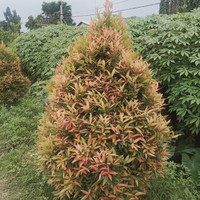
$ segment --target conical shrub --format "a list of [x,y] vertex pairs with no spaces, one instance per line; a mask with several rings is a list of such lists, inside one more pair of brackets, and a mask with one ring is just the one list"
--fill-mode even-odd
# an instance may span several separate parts
[[0,103],[10,103],[14,101],[25,94],[30,86],[30,82],[26,77],[25,78],[21,72],[20,64],[20,60],[18,56],[15,54],[8,50],[8,49],[3,42],[0,45]]
[[167,154],[166,149],[171,137],[165,118],[161,114],[163,102],[162,95],[157,92],[159,84],[151,77],[151,72],[148,68],[148,64],[144,63],[132,49],[132,40],[130,34],[126,32],[126,27],[122,20],[121,16],[113,17],[110,10],[112,4],[107,0],[103,16],[98,15],[97,20],[93,20],[90,25],[89,33],[83,37],[78,38],[76,42],[68,49],[69,57],[63,59],[63,63],[56,68],[56,72],[49,85],[49,103],[40,123],[38,143],[39,147],[39,161],[42,170],[48,170],[50,175],[49,183],[55,186],[56,193],[60,198],[79,199],[115,200],[132,199],[137,199],[140,195],[145,194],[145,189],[149,184],[149,180],[152,179],[164,169]]

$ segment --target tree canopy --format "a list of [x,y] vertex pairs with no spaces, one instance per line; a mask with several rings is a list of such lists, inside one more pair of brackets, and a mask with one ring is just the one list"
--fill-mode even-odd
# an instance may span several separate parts
[[180,12],[188,12],[199,7],[200,5],[200,0],[161,0],[160,3],[160,8],[159,13],[162,14],[174,14]]
[[[16,10],[13,10],[11,13],[11,9],[8,7],[7,7],[5,12],[3,13],[5,18],[5,20],[1,21],[0,22],[0,27],[1,27],[6,31],[12,30],[13,32],[15,31],[20,32],[21,25],[20,27],[21,19],[21,17],[17,14]],[[17,26],[18,28],[16,31],[16,26],[13,31],[13,27],[15,25],[19,25]]]
[[4,12],[5,20],[6,18],[7,23],[11,23],[11,22],[15,24],[16,24],[20,23],[21,19],[19,15],[18,16],[16,10],[13,10],[12,13],[9,7],[7,7],[6,10],[6,12]]
[[189,11],[194,9],[200,7],[200,0],[184,0],[184,7],[185,11]]
[[19,15],[17,14],[16,10],[13,10],[11,13],[11,9],[8,7],[7,7],[5,12],[3,13],[6,20],[0,21],[0,41],[4,41],[5,44],[9,44],[11,42],[16,38],[17,38],[20,33],[21,25],[21,19]]
[[[30,30],[39,28],[45,25],[56,24],[60,23],[60,15],[61,15],[60,11],[61,5],[61,1],[56,2],[54,1],[50,2],[43,2],[42,7],[42,13],[35,18],[33,16],[29,16],[28,19],[28,20],[25,25]],[[65,2],[62,2],[63,17],[63,21],[62,21],[64,24],[73,25],[75,24],[72,19],[71,8],[72,7]]]

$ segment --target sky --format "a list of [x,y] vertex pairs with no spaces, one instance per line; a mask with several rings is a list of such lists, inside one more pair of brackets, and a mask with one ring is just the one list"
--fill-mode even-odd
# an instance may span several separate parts
[[[57,1],[55,0],[0,0],[0,21],[4,20],[5,19],[3,13],[4,12],[5,12],[7,6],[10,7],[11,11],[16,10],[18,15],[21,17],[22,27],[22,31],[26,31],[25,27],[25,23],[28,19],[28,15],[29,17],[31,15],[35,17],[39,14],[41,14],[41,6],[44,1],[46,2]],[[132,9],[133,8],[161,2],[159,1],[161,0],[111,0],[113,3],[113,11],[124,10],[126,11],[122,11],[122,17],[127,17],[136,16],[143,17],[147,15],[156,14],[158,14],[159,10],[159,5],[154,5],[147,7]],[[100,11],[103,11],[103,6],[105,2],[105,0],[62,0],[66,2],[67,2],[68,5],[71,5],[73,19],[77,24],[81,21],[83,21],[90,22],[91,18],[95,18],[94,14],[97,7],[98,7]],[[91,16],[83,16],[85,15],[93,15]],[[125,10],[128,9],[130,10]]]

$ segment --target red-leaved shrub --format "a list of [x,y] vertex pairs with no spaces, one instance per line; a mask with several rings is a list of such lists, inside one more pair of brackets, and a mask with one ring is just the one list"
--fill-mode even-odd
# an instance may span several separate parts
[[30,82],[27,78],[22,75],[20,67],[20,61],[19,57],[7,49],[5,45],[2,42],[0,45],[0,103],[9,103],[24,95],[27,91],[30,86]]
[[49,103],[40,123],[38,143],[39,147],[39,161],[42,170],[47,170],[50,174],[49,183],[55,186],[56,193],[61,198],[65,198],[81,200],[87,199],[114,200],[135,199],[144,194],[150,180],[162,171],[164,167],[167,153],[166,148],[171,136],[166,120],[161,114],[163,102],[162,95],[158,93],[158,83],[152,77],[147,65],[132,49],[131,35],[126,32],[126,27],[122,20],[121,16],[113,17],[110,10],[111,3],[107,0],[106,9],[102,17],[98,14],[97,20],[93,20],[90,25],[89,34],[79,38],[68,50],[69,57],[63,59],[63,63],[56,68],[56,72],[49,85]]

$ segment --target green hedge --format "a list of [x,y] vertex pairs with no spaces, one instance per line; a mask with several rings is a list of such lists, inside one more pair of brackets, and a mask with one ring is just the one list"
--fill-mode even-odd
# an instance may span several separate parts
[[45,80],[49,78],[53,74],[53,70],[61,60],[63,55],[67,56],[67,47],[75,40],[77,36],[82,35],[86,31],[86,27],[78,27],[63,25],[53,25],[46,27],[31,31],[18,37],[14,45],[14,49],[16,49],[18,55],[21,59],[21,64],[23,72],[27,75],[32,82],[40,80]]
[[[190,13],[171,15],[155,15],[144,18],[137,18],[133,20],[126,21],[133,36],[134,44],[143,56],[147,62],[151,63],[150,67],[152,68],[155,76],[160,82],[162,87],[162,90],[167,98],[169,106],[169,111],[171,114],[171,120],[174,128],[186,134],[198,134],[200,131],[200,38],[200,8]],[[178,120],[177,124],[176,118]]]

